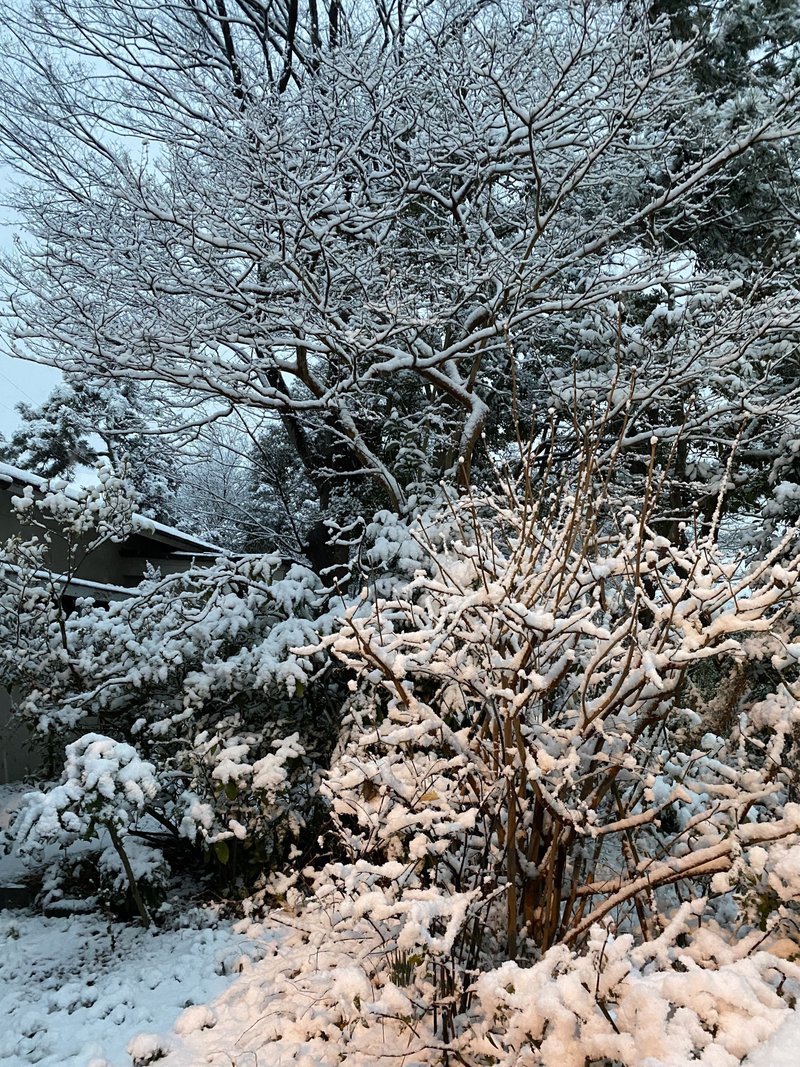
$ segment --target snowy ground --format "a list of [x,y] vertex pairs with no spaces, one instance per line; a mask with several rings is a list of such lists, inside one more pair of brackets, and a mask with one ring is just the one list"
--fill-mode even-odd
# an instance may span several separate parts
[[[168,1034],[183,1012],[218,996],[232,982],[245,959],[260,955],[264,945],[236,934],[229,924],[151,932],[137,926],[112,923],[97,915],[46,918],[29,912],[7,911],[0,914],[0,1020],[0,1065],[38,1064],[47,1067],[130,1067],[129,1043],[143,1032]],[[140,1037],[133,1048],[141,1047],[145,1039]]]
[[[37,1064],[46,1067],[131,1067],[134,1053],[154,1047],[154,1035],[169,1035],[176,1023],[185,1030],[194,1019],[202,1024],[200,1005],[224,992],[248,963],[271,951],[269,942],[280,936],[279,929],[272,936],[256,929],[257,937],[249,937],[227,922],[218,922],[213,909],[190,908],[167,928],[148,932],[139,925],[112,922],[97,912],[47,918],[30,910],[0,910],[0,1064],[7,1067]],[[26,875],[26,867],[17,857],[0,853],[0,886],[18,884]],[[7,824],[21,787],[0,785],[0,831]]]
[[[213,909],[189,908],[166,928],[148,931],[137,925],[111,922],[97,912],[48,918],[29,910],[0,910],[0,1066],[15,1067],[32,1064],[51,1067],[201,1067],[340,1067],[344,1059],[348,1067],[417,1067],[440,1061],[435,1034],[410,1021],[415,1011],[404,990],[392,984],[368,982],[375,945],[334,936],[321,915],[309,923],[309,915],[275,912],[262,923],[244,919],[235,923],[217,921]],[[788,1011],[781,1027],[743,1062],[746,1067],[795,1067],[800,1061],[800,1012]],[[0,880],[6,885],[25,873],[17,860],[1,857]],[[0,787],[0,828],[15,800],[11,788]],[[656,1067],[662,1061],[642,1058],[642,1067]],[[702,1061],[730,1065],[732,1057]]]

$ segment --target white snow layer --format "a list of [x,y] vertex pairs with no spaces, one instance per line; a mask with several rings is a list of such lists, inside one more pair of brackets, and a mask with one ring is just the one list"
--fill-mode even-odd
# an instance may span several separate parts
[[761,1045],[743,1061],[745,1067],[796,1067],[800,1061],[800,1011],[795,1010],[788,1015],[787,1019],[775,1034],[767,1041]]
[[[276,1067],[332,1067],[345,1061],[352,1067],[418,1067],[438,1061],[435,1039],[401,1023],[415,1014],[406,991],[388,981],[377,988],[367,979],[357,943],[349,942],[352,955],[347,960],[346,944],[321,936],[321,929],[302,932],[289,917],[262,925],[244,919],[237,924],[154,932],[110,922],[93,914],[48,919],[25,912],[0,912],[0,1019],[0,1063],[8,1067],[138,1067],[157,1062],[165,1067],[261,1063]],[[744,1067],[792,1067],[799,1062],[800,1012],[787,1012],[784,1024],[743,1062]],[[647,1026],[636,1033],[634,1062],[651,1067],[679,1061],[646,1055]],[[717,1051],[702,1062],[732,1065],[740,1059]],[[563,1036],[563,1052],[580,1053],[580,1036]]]
[[258,958],[264,950],[264,939],[251,940],[224,924],[217,927],[202,926],[193,915],[198,928],[147,931],[138,926],[113,923],[96,914],[51,918],[20,911],[0,911],[0,1064],[9,1067],[37,1064],[41,1067],[125,1067],[148,1062],[157,1045],[165,1053],[171,1046],[173,1026],[183,1034],[213,1024],[213,1014],[201,1004],[218,996],[241,969],[243,959]]

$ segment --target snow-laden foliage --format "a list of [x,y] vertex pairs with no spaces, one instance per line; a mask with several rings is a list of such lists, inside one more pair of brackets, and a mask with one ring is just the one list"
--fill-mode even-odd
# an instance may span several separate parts
[[[701,526],[679,547],[655,532],[659,489],[653,446],[647,494],[637,510],[616,501],[591,453],[577,472],[534,488],[529,477],[496,493],[470,494],[402,521],[373,526],[365,561],[396,576],[375,580],[351,601],[324,645],[353,672],[340,741],[322,790],[329,804],[335,860],[271,884],[300,907],[302,884],[314,891],[298,922],[331,929],[312,943],[348,945],[349,960],[303,978],[304,1002],[318,1005],[294,1020],[312,1049],[338,1031],[358,1064],[376,1015],[393,1017],[411,1054],[446,1063],[446,1048],[469,1062],[552,1064],[607,1056],[614,1064],[682,1063],[695,1056],[731,1065],[775,1028],[797,991],[798,969],[759,948],[781,941],[797,953],[794,902],[800,893],[800,807],[796,801],[796,696],[800,568],[794,531],[763,561],[728,556]],[[266,1029],[293,1026],[278,1011]],[[640,1024],[648,1028],[647,1052],[635,1037]]]
[[[93,839],[102,829],[108,834],[121,871],[143,920],[149,923],[149,916],[125,839],[136,820],[158,796],[160,789],[155,766],[140,759],[132,746],[91,732],[66,747],[66,758],[61,783],[48,791],[26,793],[14,821],[14,838],[20,852],[40,855],[48,843],[63,847],[79,840]],[[116,877],[104,853],[99,866],[113,888]],[[143,868],[148,872],[153,862],[150,856]]]
[[[187,433],[224,418],[273,419],[251,491],[265,496],[268,535],[336,585],[273,555],[236,557],[171,578],[154,574],[131,596],[105,607],[84,600],[68,615],[59,597],[78,552],[125,527],[125,502],[29,492],[20,504],[30,514],[53,501],[39,539],[7,545],[0,613],[1,670],[32,733],[69,756],[61,783],[28,799],[15,825],[21,841],[50,829],[63,842],[102,821],[133,892],[137,803],[116,788],[127,768],[141,769],[142,811],[243,882],[290,855],[264,888],[293,906],[307,945],[296,944],[244,1032],[249,1053],[280,1035],[296,1062],[503,1064],[737,1062],[798,995],[796,968],[758,947],[795,946],[800,873],[797,510],[797,146],[800,139],[795,14],[741,0],[719,5],[589,0],[318,4],[180,0],[152,8],[126,0],[41,0],[0,14],[0,156],[23,176],[13,202],[29,236],[5,263],[9,351],[60,366],[72,380],[160,383],[184,408]],[[225,468],[203,522],[225,528],[249,495]],[[55,520],[67,522],[68,567],[47,565]],[[318,813],[319,855],[290,850]],[[89,772],[92,745],[116,768],[107,778]],[[141,1059],[166,1046],[147,1037],[131,1049]],[[758,561],[730,548],[748,537]]]
[[[54,740],[98,722],[108,738],[91,734],[71,745],[63,783],[26,801],[14,825],[17,838],[33,837],[57,808],[57,836],[81,833],[80,810],[99,811],[106,826],[130,828],[127,810],[152,810],[180,838],[199,841],[226,866],[242,860],[263,869],[300,830],[317,797],[327,806],[323,855],[274,871],[263,890],[295,907],[309,959],[283,978],[302,998],[302,1011],[290,997],[250,1033],[254,1043],[277,1032],[322,1062],[344,1043],[353,1064],[382,1062],[399,1043],[422,1062],[567,1064],[587,1055],[629,1067],[699,1058],[732,1065],[774,1030],[800,990],[798,968],[767,949],[783,943],[782,956],[796,954],[795,902],[800,894],[800,806],[797,802],[800,561],[794,529],[760,561],[731,556],[720,548],[714,515],[674,543],[658,532],[660,475],[654,441],[641,501],[618,497],[591,442],[580,464],[557,476],[552,454],[535,483],[528,464],[518,480],[498,473],[496,491],[447,497],[402,519],[381,513],[367,528],[360,554],[366,585],[332,612],[312,572],[262,556],[219,560],[212,568],[145,582],[134,597],[102,608],[86,603],[34,647],[52,654],[47,682],[21,700],[18,711]],[[343,727],[321,786],[310,750],[325,701],[334,701]],[[338,690],[319,675],[334,662],[350,681]]]
[[297,837],[315,806],[315,769],[335,733],[319,694],[312,708],[306,690],[320,660],[292,651],[319,638],[315,618],[321,609],[320,581],[312,572],[274,557],[246,556],[162,578],[155,571],[130,597],[102,605],[84,597],[69,614],[60,597],[70,577],[46,569],[48,538],[77,531],[82,551],[89,551],[113,530],[116,537],[130,531],[130,514],[116,499],[90,490],[66,496],[50,487],[39,493],[27,492],[16,504],[22,516],[34,509],[47,514],[56,524],[24,544],[13,538],[3,549],[5,580],[0,596],[3,678],[16,695],[15,713],[41,745],[57,752],[69,741],[63,784],[31,798],[16,822],[17,840],[31,843],[47,829],[64,841],[89,833],[95,824],[125,835],[128,823],[114,816],[113,788],[89,759],[86,772],[76,770],[85,747],[100,768],[107,754],[95,752],[101,732],[120,760],[149,768],[151,776],[138,808],[155,815],[170,834],[208,849],[231,876],[251,877]]
[[43,912],[70,915],[92,913],[102,909],[121,919],[130,920],[138,916],[148,922],[151,916],[159,920],[172,910],[167,898],[175,886],[171,866],[162,848],[148,844],[133,832],[118,837],[116,844],[101,827],[93,832],[94,836],[81,847],[70,846],[61,838],[59,860],[44,867],[42,880],[36,899],[36,907]]
[[91,732],[66,747],[66,759],[61,784],[45,792],[31,792],[25,795],[15,820],[15,834],[17,841],[25,851],[40,852],[47,843],[61,844],[90,836],[97,824],[122,834],[126,832],[132,818],[143,812],[160,791],[154,765],[140,759],[132,746]]
[[477,1024],[466,1040],[471,1062],[492,1062],[501,1067],[528,1065],[539,1067],[584,1067],[587,1060],[641,1067],[651,1064],[679,1067],[695,1061],[726,1067],[733,1067],[785,1019],[787,986],[793,999],[800,990],[800,967],[758,950],[756,937],[732,947],[716,930],[694,930],[690,946],[680,945],[680,936],[692,927],[691,916],[699,912],[703,901],[685,904],[664,933],[654,940],[637,946],[630,935],[614,936],[595,926],[584,954],[576,957],[564,946],[557,947],[531,968],[522,968],[512,960],[478,978],[475,993]]
[[[800,810],[793,805],[798,703],[794,695],[799,564],[793,532],[772,556],[753,566],[724,556],[711,537],[697,537],[681,550],[653,531],[649,509],[610,508],[588,462],[572,486],[562,482],[540,495],[469,496],[449,506],[434,537],[427,519],[409,523],[404,536],[428,562],[390,596],[354,603],[328,644],[357,674],[340,748],[325,787],[345,848],[354,859],[407,864],[408,884],[477,894],[473,914],[503,898],[508,955],[546,949],[559,940],[577,945],[592,924],[608,916],[652,931],[659,909],[658,890],[673,884],[679,900],[698,880],[733,870],[743,849],[795,834]],[[724,722],[698,699],[702,678],[729,695]]]
[[82,380],[74,385],[60,384],[39,407],[21,404],[17,407],[24,423],[7,443],[0,441],[0,458],[15,466],[47,478],[73,478],[78,465],[91,466],[103,461],[115,469],[125,468],[127,477],[136,486],[139,512],[169,523],[176,518],[174,500],[177,481],[174,457],[164,450],[162,439],[156,429],[159,424],[159,409],[155,398],[135,383],[125,382],[119,385]]
[[[529,967],[510,960],[475,974],[469,998],[454,998],[429,955],[391,953],[367,924],[357,938],[339,919],[337,909],[306,905],[300,914],[277,913],[265,923],[244,919],[237,928],[242,935],[261,939],[277,924],[284,934],[273,955],[250,967],[213,1006],[216,1022],[213,1036],[182,1030],[164,1067],[190,1067],[212,1054],[242,1062],[265,1058],[324,1067],[389,1067],[399,1061],[422,1066],[458,1063],[471,1067],[586,1067],[683,1067],[695,1061],[719,1067],[735,1067],[747,1053],[771,1036],[788,1017],[787,1005],[800,993],[800,966],[759,949],[759,936],[745,937],[735,945],[714,925],[696,928],[703,900],[685,904],[659,936],[646,944],[594,927],[582,954],[557,945]],[[442,1013],[457,1004],[449,1029],[442,1026]]]

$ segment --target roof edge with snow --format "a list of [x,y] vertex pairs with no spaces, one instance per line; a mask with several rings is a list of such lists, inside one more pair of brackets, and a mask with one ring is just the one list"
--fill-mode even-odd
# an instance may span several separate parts
[[[174,527],[164,524],[135,512],[132,523],[133,533],[153,539],[183,553],[206,555],[225,555],[227,550]],[[11,490],[30,486],[39,492],[43,492],[48,483],[48,479],[0,461],[0,490]],[[67,485],[63,492],[69,498],[79,500],[78,490],[76,486]]]

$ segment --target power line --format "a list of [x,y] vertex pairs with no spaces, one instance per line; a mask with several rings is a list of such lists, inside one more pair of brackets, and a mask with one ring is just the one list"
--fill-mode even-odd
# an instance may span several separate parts
[[[35,399],[24,389],[10,378],[9,376],[2,372],[0,372],[0,377],[6,381],[14,388],[24,396],[28,398],[32,403],[36,403]],[[2,405],[6,407],[8,405]]]

